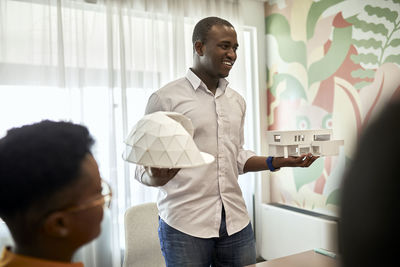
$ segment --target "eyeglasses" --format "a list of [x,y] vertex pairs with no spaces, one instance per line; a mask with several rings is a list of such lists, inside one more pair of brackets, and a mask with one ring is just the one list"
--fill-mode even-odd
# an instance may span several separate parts
[[90,202],[78,205],[77,205],[64,209],[64,211],[71,212],[76,212],[88,209],[99,206],[104,206],[102,207],[110,208],[112,196],[112,191],[110,186],[106,181],[102,179],[101,182],[102,190],[101,195],[100,197],[95,199]]

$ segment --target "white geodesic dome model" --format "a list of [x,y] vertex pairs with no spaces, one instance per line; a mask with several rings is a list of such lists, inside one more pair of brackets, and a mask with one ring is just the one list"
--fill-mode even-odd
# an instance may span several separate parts
[[166,112],[160,111],[146,115],[140,120],[135,125],[125,140],[126,147],[123,156],[124,160],[137,164],[150,167],[165,168],[187,168],[200,166],[214,162],[214,157],[207,153],[200,151],[193,140],[193,134],[194,130],[190,119],[179,113],[173,112]]

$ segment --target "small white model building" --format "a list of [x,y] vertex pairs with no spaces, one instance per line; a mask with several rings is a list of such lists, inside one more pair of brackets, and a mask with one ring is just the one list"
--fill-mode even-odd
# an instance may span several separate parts
[[269,147],[269,154],[278,157],[299,156],[302,154],[311,153],[317,156],[333,156],[339,154],[339,147],[344,145],[344,140],[331,140],[333,133],[332,129],[319,129],[315,130],[304,130],[278,131],[267,131],[267,140]]

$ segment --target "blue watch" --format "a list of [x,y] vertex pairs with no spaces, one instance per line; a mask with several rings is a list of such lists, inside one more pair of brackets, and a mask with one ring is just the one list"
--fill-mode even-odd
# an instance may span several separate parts
[[269,156],[266,160],[267,165],[269,170],[271,171],[275,171],[277,169],[273,167],[272,162],[274,157]]

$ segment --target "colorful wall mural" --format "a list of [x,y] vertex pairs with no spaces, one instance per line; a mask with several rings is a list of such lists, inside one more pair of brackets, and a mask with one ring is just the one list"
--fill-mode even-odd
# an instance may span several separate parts
[[265,2],[265,15],[267,54],[267,110],[269,130],[286,130],[332,128],[335,139],[343,139],[345,143],[338,156],[320,158],[309,168],[285,168],[278,172],[271,174],[271,201],[336,216],[338,212],[341,178],[347,163],[351,160],[353,151],[362,130],[376,115],[387,102],[400,93],[400,0],[283,0]]

